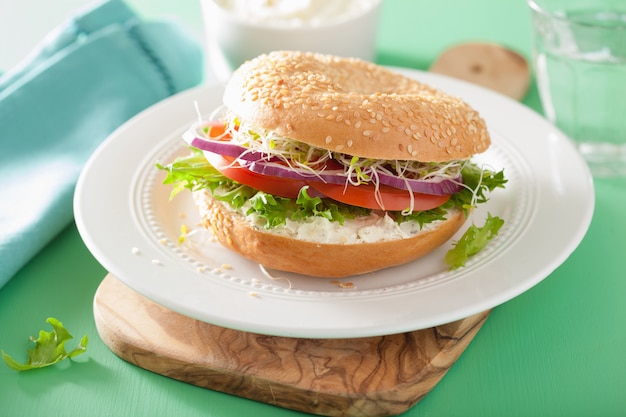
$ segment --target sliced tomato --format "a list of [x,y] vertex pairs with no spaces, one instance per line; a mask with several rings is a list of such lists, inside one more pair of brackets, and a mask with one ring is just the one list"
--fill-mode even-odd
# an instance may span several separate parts
[[[223,122],[219,121],[210,121],[203,126],[207,136],[214,139],[218,138],[224,134],[226,130],[226,126]],[[223,139],[225,140],[231,137],[229,134],[228,136]]]
[[[315,182],[311,182],[310,186],[325,195],[335,200],[348,204],[361,207],[373,209],[393,211],[403,211],[411,206],[411,196],[408,191],[384,185],[379,186],[379,194],[382,207],[376,197],[376,189],[374,185],[367,184],[363,184],[356,186]],[[451,197],[448,195],[441,196],[419,193],[413,193],[413,211],[421,211],[435,208],[445,203]]]
[[300,190],[303,186],[307,185],[307,182],[303,180],[297,180],[273,176],[262,175],[251,171],[234,162],[234,158],[224,156],[209,152],[205,152],[205,156],[210,164],[223,174],[230,179],[249,186],[261,191],[271,194],[288,198],[297,198]]

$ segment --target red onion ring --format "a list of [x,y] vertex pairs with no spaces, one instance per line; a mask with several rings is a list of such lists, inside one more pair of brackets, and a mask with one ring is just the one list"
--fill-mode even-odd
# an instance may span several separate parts
[[198,149],[211,152],[225,156],[230,156],[249,161],[256,161],[264,159],[265,155],[261,152],[253,151],[229,141],[215,140],[200,137],[194,129],[190,129],[182,135],[183,140],[189,145]]
[[405,190],[409,190],[414,192],[435,195],[445,195],[458,193],[463,188],[461,175],[460,177],[453,179],[443,179],[421,180],[402,178],[386,173],[379,172],[378,174],[379,182],[392,187]]

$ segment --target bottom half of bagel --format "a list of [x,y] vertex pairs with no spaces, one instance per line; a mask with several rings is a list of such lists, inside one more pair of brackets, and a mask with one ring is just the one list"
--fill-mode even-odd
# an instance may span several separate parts
[[[402,231],[396,226],[397,231],[389,231],[389,223],[394,221],[383,214],[372,214],[369,218],[349,220],[340,225],[322,218],[317,219],[296,231],[299,226],[279,227],[268,230],[258,225],[241,211],[236,211],[228,204],[214,199],[208,190],[193,192],[194,200],[204,226],[211,231],[222,245],[267,268],[317,277],[338,278],[363,274],[407,263],[421,257],[439,247],[453,236],[467,220],[463,210],[454,209],[449,212],[445,220],[439,220],[420,228],[418,224],[404,225]],[[345,227],[351,229],[351,236],[329,230]],[[311,236],[303,236],[302,230],[307,230]],[[357,226],[347,222],[360,222]],[[326,229],[322,234],[318,229]]]

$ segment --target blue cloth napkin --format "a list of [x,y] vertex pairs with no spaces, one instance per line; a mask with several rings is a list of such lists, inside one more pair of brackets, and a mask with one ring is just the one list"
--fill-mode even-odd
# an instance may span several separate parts
[[76,181],[85,162],[98,145],[114,130],[131,117],[147,107],[173,94],[199,84],[203,79],[203,55],[200,43],[178,23],[163,20],[143,21],[123,1],[111,0],[94,4],[77,12],[42,41],[38,47],[23,62],[0,77],[0,289],[35,254],[73,220],[72,199]]

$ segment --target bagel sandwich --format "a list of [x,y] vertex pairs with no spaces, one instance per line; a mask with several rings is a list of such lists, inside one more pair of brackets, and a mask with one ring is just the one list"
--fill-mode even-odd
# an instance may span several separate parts
[[[222,106],[182,135],[193,152],[165,166],[156,164],[169,173],[163,183],[176,183],[172,195],[186,188],[191,191],[203,223],[224,246],[267,268],[319,277],[337,278],[368,273],[415,260],[441,246],[461,228],[473,207],[487,201],[490,192],[506,183],[503,172],[491,172],[471,162],[471,157],[486,150],[491,142],[486,124],[476,110],[460,99],[386,68],[357,59],[293,51],[276,51],[250,60],[237,69],[225,87]],[[480,232],[491,237],[502,224],[499,220]]]

